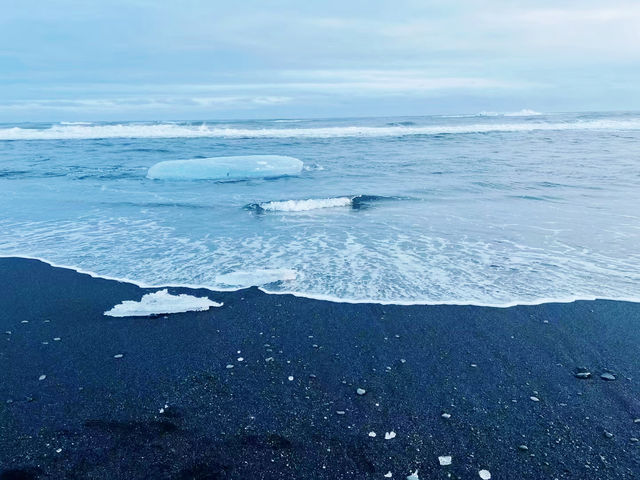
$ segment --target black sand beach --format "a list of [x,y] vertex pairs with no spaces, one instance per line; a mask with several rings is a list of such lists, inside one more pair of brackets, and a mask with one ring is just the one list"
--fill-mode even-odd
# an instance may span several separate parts
[[[148,291],[133,285],[95,278],[33,260],[3,258],[0,267],[0,479],[336,479],[391,478],[404,479],[417,469],[419,479],[479,479],[479,470],[488,469],[492,479],[619,479],[640,477],[640,396],[640,304],[609,301],[583,301],[501,309],[466,306],[408,306],[352,305],[265,294],[256,289],[231,293],[170,289],[171,293],[191,293],[225,303],[209,311],[147,318],[109,318],[102,313],[124,300],[138,300]],[[584,380],[575,376],[582,366],[592,375]],[[438,456],[452,456],[451,465],[440,466]],[[604,372],[612,372],[616,380],[601,379]],[[385,441],[385,433],[394,431],[396,437]]]

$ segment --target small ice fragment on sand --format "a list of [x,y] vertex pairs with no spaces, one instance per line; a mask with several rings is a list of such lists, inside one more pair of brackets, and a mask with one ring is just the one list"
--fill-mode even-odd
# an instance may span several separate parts
[[440,416],[445,419],[449,419],[451,416],[451,415],[447,413],[444,413]]
[[337,413],[335,414],[340,415],[345,415],[345,411],[339,410],[335,412]]
[[452,461],[452,457],[450,456],[440,456],[439,455],[438,460],[441,466],[446,466],[451,465]]
[[289,376],[288,379],[289,381],[293,381],[294,379],[294,377],[293,376]]
[[401,357],[400,362],[404,364],[405,362],[406,364],[406,359],[402,358]]
[[238,357],[237,360],[238,362],[242,362],[244,359],[243,357]]
[[122,354],[115,354],[113,358],[118,359],[123,358],[124,355]]
[[57,450],[56,448],[56,453],[61,453],[62,452],[62,448],[58,448]]
[[53,341],[61,341],[61,338],[59,337],[55,337],[54,336]]
[[368,436],[374,438],[376,437],[376,433],[373,431],[372,431],[368,433]]
[[386,478],[391,478],[392,476],[392,472],[391,471],[387,472],[384,476]]
[[231,364],[227,364],[226,367],[227,369],[231,369],[235,367]]
[[44,375],[40,375],[38,379],[40,381],[42,381],[46,379],[46,375],[42,374]]
[[608,372],[606,372],[600,375],[601,379],[608,381],[612,381],[616,380],[616,377],[612,374]]
[[411,474],[405,478],[407,478],[407,480],[419,480],[418,474],[418,470],[417,470]]
[[473,363],[469,365],[473,368],[476,368],[477,366],[478,365]]
[[28,320],[24,320],[20,322],[23,324],[25,324],[29,323]]
[[484,480],[490,480],[491,478],[491,474],[488,470],[484,469],[478,472],[481,479]]
[[135,301],[127,300],[113,307],[111,310],[104,312],[104,315],[115,317],[146,316],[159,314],[178,313],[192,311],[205,311],[212,307],[219,307],[224,304],[215,302],[206,297],[197,297],[185,294],[175,295],[169,294],[167,288],[156,292],[144,295],[140,301]]
[[364,395],[365,395],[366,392],[367,391],[361,388],[357,388],[356,393],[361,396]]
[[267,357],[265,360],[265,362],[269,362],[274,360],[274,357]]
[[530,399],[531,401],[535,402],[539,402],[540,400],[539,398],[535,396],[531,396]]
[[393,431],[389,432],[386,432],[385,435],[385,440],[387,440],[392,439],[396,437],[396,433]]

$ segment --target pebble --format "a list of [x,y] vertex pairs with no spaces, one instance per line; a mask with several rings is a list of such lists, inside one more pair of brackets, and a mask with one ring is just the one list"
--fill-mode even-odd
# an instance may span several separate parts
[[366,394],[366,390],[361,388],[357,388],[356,393],[361,396]]
[[44,375],[40,375],[38,379],[40,381],[42,381],[46,379],[46,375],[42,374]]
[[118,359],[123,358],[124,355],[122,354],[117,354],[112,358]]
[[527,451],[529,450],[527,446],[523,444],[521,445],[519,445],[518,448],[520,451]]
[[385,435],[385,440],[389,440],[394,438],[396,437],[396,433],[393,431],[389,432],[386,432]]
[[484,480],[490,480],[491,478],[491,474],[488,470],[484,469],[478,472],[481,479]]
[[607,438],[613,438],[614,434],[605,430],[604,432],[604,436]]
[[418,470],[417,470],[411,474],[405,478],[408,480],[419,480],[418,474]]
[[447,413],[444,413],[440,416],[445,419],[449,419],[451,416],[451,415]]
[[539,398],[535,396],[531,396],[530,399],[530,400],[535,402],[539,402],[540,400]]
[[368,436],[374,438],[376,437],[376,433],[373,431],[372,431],[368,433]]
[[600,375],[601,379],[608,381],[612,381],[616,380],[616,377],[612,374],[608,372],[606,372]]
[[452,457],[450,456],[440,456],[439,455],[438,460],[441,466],[446,466],[451,465],[452,461]]

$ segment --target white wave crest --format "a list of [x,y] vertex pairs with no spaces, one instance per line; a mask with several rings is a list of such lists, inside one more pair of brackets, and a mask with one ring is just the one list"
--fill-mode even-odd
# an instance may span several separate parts
[[119,317],[148,316],[158,314],[165,314],[186,312],[193,311],[205,311],[212,307],[222,307],[222,303],[215,302],[206,297],[196,297],[184,294],[176,295],[169,294],[167,288],[156,292],[144,295],[140,301],[134,301],[128,300],[114,306],[111,310],[104,312],[105,316]]
[[274,201],[259,204],[259,206],[262,210],[269,211],[275,211],[296,212],[327,208],[351,206],[353,202],[353,197],[335,197],[333,198],[300,200]]
[[125,138],[306,138],[377,137],[473,133],[571,130],[640,130],[640,119],[622,120],[600,119],[579,121],[523,123],[504,123],[500,124],[482,123],[462,125],[390,126],[379,127],[363,126],[320,127],[308,128],[265,128],[259,129],[220,127],[166,124],[72,125],[54,125],[49,128],[44,129],[13,127],[0,129],[0,140],[47,140]]

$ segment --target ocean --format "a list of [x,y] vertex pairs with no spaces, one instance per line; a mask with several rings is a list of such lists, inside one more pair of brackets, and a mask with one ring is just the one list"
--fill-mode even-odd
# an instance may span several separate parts
[[[287,293],[335,301],[413,304],[468,304],[497,306],[597,298],[640,300],[640,113],[589,113],[543,114],[524,110],[510,114],[484,113],[475,115],[342,119],[291,119],[235,121],[0,124],[0,256],[32,257],[110,278],[128,280],[143,286],[187,286],[229,291],[255,285],[270,293]],[[146,173],[157,162],[240,155],[281,155],[301,159],[304,169],[296,175],[230,181],[150,179]]]

